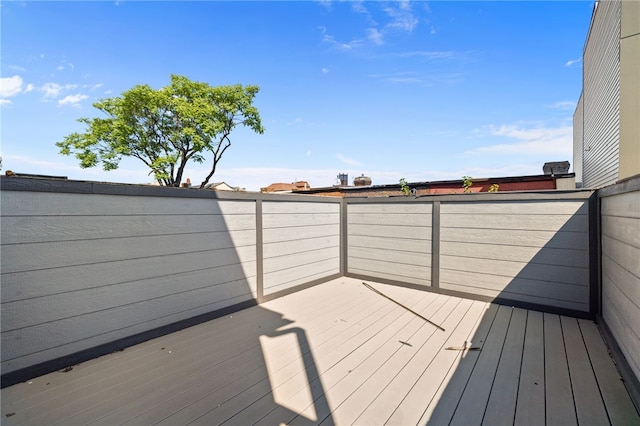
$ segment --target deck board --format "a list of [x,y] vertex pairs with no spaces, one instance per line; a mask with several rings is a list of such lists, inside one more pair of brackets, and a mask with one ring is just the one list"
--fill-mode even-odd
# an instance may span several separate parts
[[515,424],[537,426],[545,423],[545,374],[543,316],[542,312],[528,311],[527,318],[526,331],[521,368],[515,419]]
[[[81,364],[66,373],[55,372],[2,390],[2,423],[7,425],[226,424],[230,425],[395,424],[568,424],[572,423],[639,424],[640,419],[600,336],[593,322],[376,283],[370,283],[390,297],[446,328],[444,332],[363,286],[360,281],[344,277]],[[478,351],[445,349],[466,344],[482,348]]]
[[527,311],[522,309],[514,309],[511,318],[504,345],[483,419],[483,425],[512,425],[514,421],[519,384],[527,316]]
[[577,420],[569,372],[564,340],[559,316],[545,313],[544,317],[545,359],[545,376],[546,424],[552,424],[573,425],[577,424]]

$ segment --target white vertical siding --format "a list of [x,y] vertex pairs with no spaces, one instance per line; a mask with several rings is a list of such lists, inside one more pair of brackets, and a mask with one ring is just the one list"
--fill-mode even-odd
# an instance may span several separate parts
[[628,362],[636,377],[640,379],[640,190],[601,198],[601,234],[602,256],[602,315]]
[[348,272],[351,273],[427,286],[431,286],[432,216],[432,203],[368,203],[366,204],[349,204],[347,211],[348,217],[347,249],[348,257]]
[[588,202],[584,200],[570,201],[554,200],[547,201],[461,202],[462,203],[441,203],[440,288],[474,294],[581,311],[589,312],[589,237]]
[[614,183],[618,180],[619,162],[620,73],[620,19],[621,1],[600,1],[594,14],[584,52],[583,65],[584,138],[583,179],[583,186],[589,188],[596,188]]
[[583,142],[584,136],[583,127],[584,123],[583,102],[583,97],[581,93],[573,118],[573,171],[575,175],[576,188],[582,187],[583,177]]
[[299,202],[291,201],[262,201],[263,247],[263,266],[264,274],[263,289],[265,295],[284,290],[318,279],[324,278],[340,273],[340,205],[336,203]]
[[2,274],[2,371],[8,372],[93,347],[255,298],[256,290],[256,234],[255,201],[226,201],[164,197],[150,197],[42,192],[2,191],[2,244],[1,248]]

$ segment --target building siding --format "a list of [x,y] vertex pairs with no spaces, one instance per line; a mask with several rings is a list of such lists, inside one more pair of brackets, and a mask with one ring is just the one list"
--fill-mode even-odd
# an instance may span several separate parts
[[573,120],[573,171],[575,175],[576,188],[582,187],[583,179],[583,157],[584,149],[583,145],[584,123],[583,98],[582,94],[581,94],[574,113]]
[[599,1],[594,13],[583,56],[583,143],[583,186],[589,188],[596,188],[615,183],[619,177],[620,97],[620,21],[621,1]]

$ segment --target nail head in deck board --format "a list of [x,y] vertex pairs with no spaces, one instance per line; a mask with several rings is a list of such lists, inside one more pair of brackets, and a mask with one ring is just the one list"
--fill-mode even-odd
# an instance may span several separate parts
[[515,424],[522,425],[540,425],[545,424],[545,377],[544,368],[545,364],[544,353],[543,313],[535,311],[528,311],[526,330],[521,368],[515,419]]

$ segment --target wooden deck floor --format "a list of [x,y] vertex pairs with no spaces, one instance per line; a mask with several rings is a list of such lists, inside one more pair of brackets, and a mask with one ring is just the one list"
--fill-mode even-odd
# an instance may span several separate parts
[[[444,332],[363,286],[361,281],[342,278],[240,312],[175,333],[75,366],[71,371],[53,373],[2,390],[2,425],[47,425],[186,424],[291,425],[456,424],[563,424],[640,424],[640,419],[622,383],[594,322],[372,283],[378,289],[445,328]],[[450,350],[466,346],[479,350]]]

